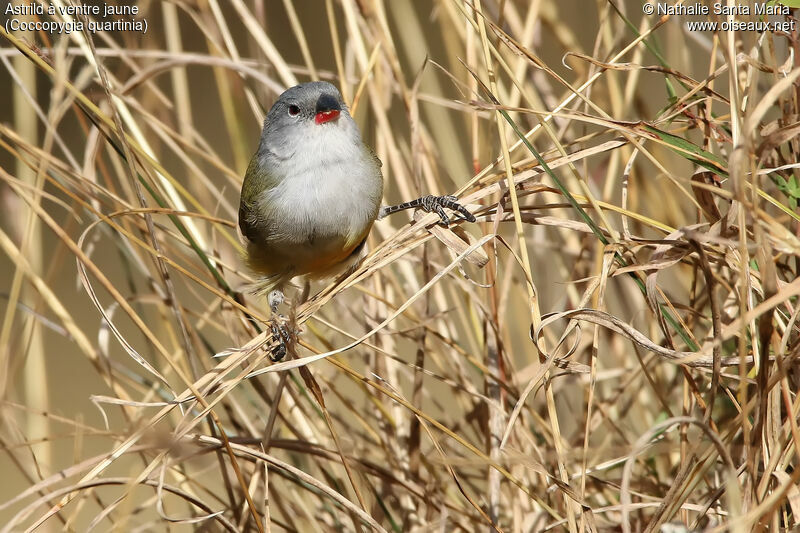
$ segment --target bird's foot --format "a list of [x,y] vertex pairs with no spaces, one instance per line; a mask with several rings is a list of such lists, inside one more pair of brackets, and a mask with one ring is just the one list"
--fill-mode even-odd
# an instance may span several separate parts
[[451,195],[443,196],[427,195],[412,201],[393,206],[383,206],[379,213],[379,218],[407,209],[420,208],[428,212],[434,212],[439,215],[442,225],[449,226],[450,220],[444,209],[450,209],[458,214],[462,218],[470,222],[476,222],[475,216],[459,203],[457,197]]
[[450,220],[444,210],[444,208],[450,209],[459,215],[465,220],[472,222],[476,222],[475,216],[459,203],[457,197],[452,195],[442,196],[427,195],[419,199],[422,209],[428,212],[436,212],[439,216],[443,225],[449,226]]
[[277,362],[283,359],[289,350],[293,349],[295,342],[300,331],[294,329],[290,321],[285,316],[275,314],[270,324],[270,328],[273,342],[277,342],[270,351],[270,361]]

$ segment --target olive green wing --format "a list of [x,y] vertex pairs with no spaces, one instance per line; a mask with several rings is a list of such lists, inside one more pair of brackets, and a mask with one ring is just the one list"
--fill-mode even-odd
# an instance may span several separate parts
[[276,187],[278,182],[264,167],[257,152],[250,162],[243,181],[240,199],[239,214],[239,226],[243,235],[251,241],[258,241],[262,237],[265,226],[265,221],[262,213],[259,213],[258,204],[258,197],[267,190]]

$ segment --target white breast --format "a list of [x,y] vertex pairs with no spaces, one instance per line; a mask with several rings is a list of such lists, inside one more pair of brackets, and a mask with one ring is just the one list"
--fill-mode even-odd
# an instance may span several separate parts
[[302,149],[296,149],[291,157],[277,161],[273,170],[283,176],[278,186],[265,192],[262,201],[272,215],[281,220],[271,220],[270,226],[283,234],[281,239],[300,244],[311,238],[340,237],[348,239],[355,235],[361,235],[372,222],[379,207],[382,194],[382,180],[378,166],[371,159],[371,155],[362,145],[355,125],[349,115],[340,117],[336,124],[317,125],[312,122],[303,133]]

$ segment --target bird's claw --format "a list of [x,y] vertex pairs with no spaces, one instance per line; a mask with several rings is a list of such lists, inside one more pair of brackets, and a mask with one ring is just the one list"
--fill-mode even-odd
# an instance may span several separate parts
[[277,362],[283,359],[286,355],[288,350],[294,343],[299,332],[290,330],[287,326],[285,317],[281,316],[276,316],[270,325],[270,329],[273,341],[278,343],[271,349],[269,357],[272,362]]
[[434,212],[440,217],[442,225],[449,226],[450,220],[443,208],[448,208],[459,214],[460,217],[470,222],[476,222],[476,217],[457,201],[457,197],[451,195],[443,196],[427,195],[411,201],[396,205],[390,206],[382,206],[379,211],[378,215],[378,219],[407,209],[420,208],[427,212]]
[[459,203],[457,197],[452,195],[440,196],[428,195],[420,198],[420,207],[428,212],[435,212],[440,218],[443,225],[450,226],[450,220],[443,208],[447,208],[457,213],[465,220],[472,222],[476,221],[475,216]]

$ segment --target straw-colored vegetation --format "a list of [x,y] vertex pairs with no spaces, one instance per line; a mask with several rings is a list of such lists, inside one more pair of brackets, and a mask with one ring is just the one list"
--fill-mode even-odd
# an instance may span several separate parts
[[[2,316],[0,328],[0,530],[85,531],[583,531],[789,530],[798,527],[800,296],[798,89],[798,33],[687,32],[686,17],[643,16],[639,1],[438,0],[176,1],[137,2],[148,32],[2,33],[0,137]],[[266,110],[284,88],[308,79],[328,79],[340,87],[366,139],[383,161],[387,204],[431,194],[457,194],[479,221],[442,227],[435,214],[399,214],[375,224],[364,263],[346,279],[314,284],[308,301],[283,307],[302,333],[284,361],[271,364],[267,304],[240,290],[253,280],[243,265],[236,227],[239,188]],[[45,13],[38,20],[69,20]]]

